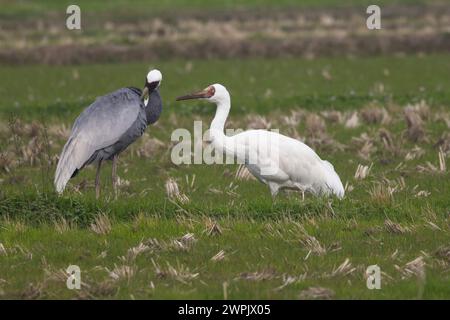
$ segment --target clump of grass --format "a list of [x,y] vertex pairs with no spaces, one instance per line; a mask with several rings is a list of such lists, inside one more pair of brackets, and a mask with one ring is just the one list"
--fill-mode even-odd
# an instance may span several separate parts
[[445,154],[442,149],[441,147],[439,150],[438,156],[439,160],[439,171],[443,173],[444,172],[446,172],[446,165]]
[[23,219],[13,219],[8,216],[5,216],[0,220],[2,227],[8,230],[13,230],[14,232],[21,233],[26,231],[27,229],[27,225]]
[[141,242],[136,246],[128,249],[126,257],[125,256],[124,260],[129,261],[134,261],[137,257],[139,255],[150,250],[150,247],[147,245]]
[[449,264],[450,264],[450,246],[440,246],[434,253],[434,255],[439,258],[444,260],[445,261]]
[[241,164],[240,164],[236,171],[235,175],[235,179],[238,180],[242,181],[255,180],[254,176],[252,175],[245,165]]
[[422,119],[420,115],[416,110],[415,108],[411,106],[407,106],[404,110],[404,115],[407,126],[408,127],[407,131],[407,135],[409,139],[413,142],[417,142],[423,140],[425,137],[425,133],[424,124]]
[[425,268],[426,264],[423,256],[420,256],[407,263],[402,267],[396,266],[397,270],[401,272],[403,279],[406,279],[412,276],[416,276],[420,279],[424,279],[425,277]]
[[372,155],[377,149],[372,138],[365,132],[358,137],[354,137],[352,138],[352,142],[356,144],[357,147],[359,147],[359,150],[357,151],[357,155],[361,158],[365,160],[370,160],[370,159]]
[[394,222],[389,219],[386,219],[384,223],[384,226],[387,232],[397,234],[402,234],[410,232],[412,230],[408,227],[400,225],[402,224],[396,223]]
[[306,115],[305,125],[308,136],[313,137],[320,138],[324,136],[325,135],[326,127],[325,122],[322,117],[316,114],[312,113],[308,113],[307,117]]
[[44,291],[46,287],[46,286],[45,282],[41,282],[39,283],[29,283],[27,287],[21,292],[20,297],[21,299],[28,300],[32,300],[41,299],[45,297],[45,293]]
[[183,236],[179,238],[174,239],[167,241],[160,240],[153,238],[148,239],[142,243],[146,246],[145,250],[156,251],[186,251],[190,250],[197,241],[193,233],[188,233]]
[[1,170],[9,174],[14,167],[15,165],[15,162],[14,157],[12,153],[7,151],[4,151],[0,153],[0,170]]
[[331,110],[329,111],[322,111],[321,114],[325,119],[332,123],[338,124],[342,124],[344,120],[344,118],[341,111]]
[[385,149],[391,152],[393,152],[397,151],[397,148],[395,147],[394,140],[390,131],[384,128],[380,128],[378,132],[380,138],[383,145]]
[[114,268],[112,270],[106,269],[108,271],[109,275],[112,279],[116,281],[125,280],[128,282],[136,275],[137,271],[137,266],[133,265],[128,265],[124,264],[117,266],[119,265],[114,264]]
[[188,233],[186,234],[180,238],[172,241],[172,247],[173,247],[178,250],[186,251],[190,249],[197,240],[194,235],[193,233]]
[[345,122],[345,127],[348,128],[355,128],[359,126],[360,126],[360,122],[359,117],[357,112],[352,112],[349,117],[348,116]]
[[211,258],[211,262],[212,261],[216,262],[224,260],[226,257],[226,255],[224,250],[221,250]]
[[115,284],[115,280],[111,280],[107,280],[98,282],[93,282],[81,287],[81,290],[76,290],[77,298],[82,300],[91,299],[107,298],[112,297],[116,295],[119,289],[119,287]]
[[308,255],[311,253],[313,253],[320,256],[325,254],[326,250],[315,237],[308,234],[305,234],[301,242],[309,251]]
[[390,204],[393,200],[393,195],[396,190],[396,188],[391,186],[384,182],[377,182],[379,183],[375,183],[369,191],[372,200],[377,203],[382,204]]
[[64,123],[53,123],[55,124],[51,124],[48,128],[48,131],[49,135],[58,139],[59,140],[67,140],[70,135],[71,129]]
[[169,178],[165,183],[166,193],[169,198],[170,199],[174,201],[178,201],[181,203],[185,204],[189,202],[190,200],[185,194],[180,191],[178,184],[173,178]]
[[364,180],[369,174],[373,164],[372,164],[369,166],[358,164],[354,177],[357,180]]
[[405,161],[409,161],[414,159],[418,159],[422,157],[425,153],[425,150],[422,148],[416,145],[409,151],[408,151],[406,155],[405,156]]
[[369,106],[363,109],[362,109],[360,113],[363,120],[366,124],[373,124],[388,123],[390,120],[389,114],[387,113],[386,109],[382,108],[372,107],[374,106]]
[[423,165],[419,165],[415,168],[420,172],[433,173],[443,174],[447,171],[446,164],[446,156],[442,149],[439,149],[438,154],[438,164],[437,166],[428,161]]
[[208,236],[221,235],[222,233],[222,229],[218,223],[218,222],[210,218],[207,218],[206,221],[206,228],[204,231]]
[[4,256],[8,255],[7,251],[5,247],[1,242],[0,244],[0,255],[4,255]]
[[435,147],[439,147],[439,149],[443,151],[444,154],[448,154],[450,150],[450,133],[448,132],[444,132],[446,133],[443,133],[434,145]]
[[62,234],[76,228],[76,224],[72,221],[68,221],[66,218],[62,217],[55,219],[53,223],[54,225],[55,230],[60,234]]
[[345,261],[332,271],[331,276],[346,276],[354,272],[356,269],[357,268],[353,267],[348,257],[347,259],[346,257]]
[[191,272],[188,267],[178,263],[177,267],[173,267],[168,261],[166,264],[166,268],[162,267],[158,264],[152,259],[152,263],[154,267],[157,277],[163,279],[170,278],[185,284],[199,277],[200,274],[197,272]]
[[273,269],[265,269],[261,271],[251,272],[244,272],[239,275],[235,280],[239,279],[253,281],[265,281],[274,279],[278,277],[278,276],[277,272]]
[[268,121],[266,117],[258,114],[252,114],[247,116],[247,125],[249,129],[270,129],[272,125],[273,124],[269,121]]
[[306,289],[301,291],[299,295],[299,299],[305,300],[316,299],[327,300],[331,299],[335,296],[335,292],[332,290],[327,288],[319,287],[310,287]]
[[112,226],[111,220],[110,219],[107,214],[103,213],[101,213],[95,217],[94,222],[90,225],[90,229],[96,234],[105,235],[111,232]]
[[142,136],[143,142],[140,147],[136,149],[136,155],[139,157],[147,158],[147,159],[153,156],[166,146],[165,143],[160,140],[156,138],[150,138],[148,134],[146,132],[143,137]]

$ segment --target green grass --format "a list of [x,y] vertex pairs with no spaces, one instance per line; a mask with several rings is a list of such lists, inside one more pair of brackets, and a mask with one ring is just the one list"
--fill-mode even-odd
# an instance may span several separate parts
[[[344,1],[330,0],[281,0],[277,1],[267,0],[249,0],[215,1],[195,0],[191,1],[187,0],[171,0],[149,1],[141,0],[132,2],[121,0],[115,0],[106,2],[102,1],[89,1],[85,0],[71,1],[66,0],[62,1],[53,0],[41,1],[37,1],[25,0],[12,2],[5,0],[1,0],[2,11],[0,16],[6,19],[15,19],[19,17],[37,17],[55,13],[63,15],[70,4],[78,4],[82,10],[82,13],[93,14],[114,14],[115,16],[132,15],[144,15],[153,16],[159,14],[174,14],[174,9],[187,11],[206,10],[222,11],[240,9],[252,9],[264,8],[278,9],[297,7],[334,7],[357,6],[366,7],[372,4],[384,5],[401,4],[421,4],[428,3],[431,1],[417,0],[397,0],[393,1],[381,0],[374,1],[364,0],[348,0]],[[434,0],[432,2],[439,3],[442,1]]]
[[[162,61],[154,64],[164,73],[162,93],[166,105],[158,125],[146,131],[163,142],[164,147],[154,150],[149,157],[139,156],[137,152],[149,138],[142,139],[120,156],[119,176],[130,183],[121,186],[118,200],[113,199],[110,183],[110,163],[102,170],[102,198],[96,202],[93,189],[94,168],[86,168],[73,180],[63,197],[53,193],[54,156],[60,152],[65,139],[54,132],[54,127],[70,126],[75,116],[96,96],[122,86],[140,86],[148,65],[138,64],[49,67],[43,66],[1,67],[0,140],[1,151],[20,161],[8,165],[0,159],[0,298],[224,298],[224,285],[228,298],[296,299],[308,287],[324,287],[334,291],[333,298],[372,299],[449,299],[449,260],[445,253],[450,244],[449,172],[420,172],[417,168],[429,162],[438,167],[438,142],[449,131],[444,121],[450,102],[448,74],[450,65],[446,56],[435,55],[423,57],[327,58],[312,60],[293,59],[192,61],[192,72],[186,72],[184,61]],[[354,187],[343,200],[308,197],[303,201],[296,193],[282,194],[273,202],[266,187],[254,180],[244,181],[234,179],[236,166],[174,165],[170,162],[170,133],[181,126],[192,131],[193,119],[212,120],[214,106],[202,103],[174,103],[175,96],[203,87],[213,82],[223,82],[232,92],[233,106],[228,127],[245,129],[256,114],[261,114],[283,133],[291,135],[294,130],[313,144],[314,134],[305,119],[312,114],[320,115],[322,111],[339,110],[345,117],[347,112],[385,107],[392,120],[388,123],[362,124],[355,128],[347,128],[344,123],[325,120],[327,135],[334,143],[318,142],[315,147],[320,156],[332,162],[344,183]],[[403,116],[403,106],[423,100],[425,139],[417,142],[409,141]],[[68,290],[59,270],[75,263],[81,267],[83,280],[88,286],[79,291]],[[363,271],[371,264],[378,264],[384,273],[381,290],[367,290]],[[190,198],[189,203],[179,203],[166,196],[165,184],[169,176],[177,180],[180,190]],[[13,115],[25,124],[44,122],[49,129],[11,131],[7,122]],[[353,139],[365,133],[372,139],[375,148],[366,161],[358,155],[362,145]],[[405,275],[405,265],[419,256],[423,257],[425,274]],[[125,265],[135,271],[130,277],[114,280],[108,272]],[[354,180],[354,174],[359,163],[373,166],[368,179]],[[90,227],[100,218],[112,223],[106,234],[96,234]],[[381,127],[392,134],[394,148],[388,150],[379,137]],[[284,117],[301,110],[305,111],[296,127],[283,121]],[[173,241],[191,232],[197,241],[180,248]],[[377,185],[397,187],[392,196],[372,194]],[[142,242],[150,248],[133,258],[126,252]],[[405,157],[417,144],[424,154],[408,162]],[[313,236],[324,250],[323,254],[309,253]],[[219,223],[221,234],[208,235],[211,220]],[[335,271],[347,258],[351,264],[344,273]],[[223,249],[226,259],[215,262],[210,259]],[[332,80],[325,80],[321,73],[326,67]],[[417,196],[420,190],[429,192],[428,197]],[[288,276],[295,280],[281,288]],[[333,148],[338,143],[345,145],[344,149]],[[44,144],[41,150],[32,141]],[[33,156],[27,155],[36,149],[40,150]],[[72,76],[76,68],[79,78]],[[397,183],[401,177],[406,185]]]
[[[251,223],[247,220],[220,220],[224,232],[218,236],[206,236],[203,224],[193,222],[191,226],[176,224],[172,219],[142,219],[138,226],[119,224],[106,236],[99,236],[84,230],[75,230],[57,234],[52,227],[29,228],[21,232],[5,230],[2,236],[5,246],[12,246],[20,242],[23,252],[7,258],[8,265],[1,268],[3,278],[18,280],[12,287],[23,288],[42,279],[43,267],[52,270],[64,269],[71,264],[80,265],[84,282],[96,287],[106,286],[109,280],[108,272],[98,266],[106,267],[111,271],[115,266],[132,265],[137,272],[129,279],[119,279],[105,295],[96,297],[179,299],[223,299],[223,283],[228,283],[228,298],[269,299],[295,299],[301,290],[318,284],[335,289],[337,297],[358,299],[365,298],[448,298],[450,291],[443,281],[445,274],[434,270],[427,270],[427,281],[423,284],[415,279],[386,281],[382,283],[382,290],[369,291],[365,286],[363,271],[368,264],[378,264],[386,274],[394,276],[398,273],[393,264],[414,259],[417,253],[413,248],[431,246],[446,239],[427,228],[421,228],[411,235],[394,235],[381,231],[375,240],[361,234],[363,229],[372,227],[377,224],[367,223],[353,230],[347,230],[345,221],[320,221],[320,228],[310,227],[308,231],[323,243],[335,243],[337,239],[342,249],[322,256],[312,255],[306,260],[307,251],[302,247],[297,228],[289,221],[276,223],[275,227],[280,233],[272,235],[267,226],[275,223],[258,221]],[[128,249],[151,237],[164,241],[179,238],[187,232],[195,233],[197,240],[189,250],[150,250],[141,254],[131,262],[124,262],[119,257],[126,256]],[[49,281],[43,289],[42,297],[53,298],[69,298],[77,296],[77,292],[67,290],[63,281]],[[158,274],[152,260],[164,271],[168,268],[167,262],[177,270],[199,275],[190,281],[178,276]],[[347,275],[332,275],[332,271],[343,262],[345,257],[349,257],[354,266],[365,267]],[[297,277],[304,275],[306,279],[276,290],[283,282],[282,275]],[[256,272],[270,274],[266,280],[243,279],[243,274]],[[222,249],[227,254],[224,260],[216,262],[209,260]],[[12,290],[9,297],[20,296],[24,292]],[[400,253],[399,258],[391,258],[386,253],[393,254],[397,249]],[[27,252],[33,252],[33,259],[27,258]],[[106,252],[106,257],[102,257],[102,252]]]
[[[425,100],[432,105],[448,105],[450,101],[449,79],[450,63],[446,55],[433,55],[422,57],[333,58],[321,58],[310,61],[302,59],[278,59],[266,60],[260,59],[209,61],[161,61],[157,63],[145,64],[139,63],[107,65],[57,66],[26,66],[16,67],[0,66],[0,73],[8,76],[0,77],[0,93],[3,98],[0,102],[0,112],[5,118],[13,114],[29,118],[40,117],[51,118],[57,116],[66,119],[72,119],[97,96],[124,86],[142,86],[147,70],[152,67],[160,68],[164,76],[161,92],[165,99],[165,115],[172,113],[189,114],[193,111],[204,114],[210,114],[211,107],[189,103],[182,104],[173,102],[177,96],[195,90],[201,89],[212,83],[223,83],[230,91],[232,96],[233,114],[250,112],[267,113],[274,111],[301,108],[311,110],[335,109],[344,110],[349,108],[356,109],[372,101],[383,103],[392,102],[400,104],[413,103]],[[323,75],[325,69],[331,76],[331,80],[326,80]],[[185,66],[192,63],[192,70]]]

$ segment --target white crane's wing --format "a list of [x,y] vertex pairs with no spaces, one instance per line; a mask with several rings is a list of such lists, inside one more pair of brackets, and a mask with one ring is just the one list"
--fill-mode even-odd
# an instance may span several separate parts
[[321,159],[314,150],[300,141],[274,132],[263,130],[249,130],[230,137],[226,137],[224,146],[226,152],[234,154],[242,161],[244,159],[251,172],[260,180],[273,181],[280,183],[287,181],[300,184],[319,193],[332,193],[342,198],[345,192],[339,177],[330,163]]

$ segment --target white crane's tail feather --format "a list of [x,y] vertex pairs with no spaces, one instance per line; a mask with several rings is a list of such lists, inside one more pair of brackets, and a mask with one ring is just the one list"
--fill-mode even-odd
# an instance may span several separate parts
[[81,169],[84,164],[89,158],[92,153],[90,149],[91,149],[89,144],[86,140],[79,137],[70,137],[64,147],[59,159],[55,174],[54,184],[57,192],[61,194],[64,190],[67,183],[77,169]]
[[327,172],[327,179],[326,183],[332,194],[336,195],[339,199],[343,198],[345,193],[344,188],[339,176],[338,175],[334,169],[333,165],[329,162],[325,160],[322,161],[325,165]]

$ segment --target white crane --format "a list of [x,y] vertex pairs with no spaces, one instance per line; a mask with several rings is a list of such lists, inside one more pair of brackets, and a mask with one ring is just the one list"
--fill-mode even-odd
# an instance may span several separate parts
[[216,113],[210,127],[210,138],[214,148],[219,152],[223,152],[228,156],[235,157],[240,161],[245,164],[249,171],[260,181],[267,184],[273,197],[277,195],[280,189],[298,189],[304,197],[304,192],[310,192],[316,195],[334,195],[341,199],[344,195],[344,189],[341,181],[333,166],[330,162],[323,160],[307,145],[297,140],[272,131],[262,130],[250,130],[239,133],[233,136],[225,136],[224,131],[224,126],[231,107],[230,96],[226,88],[219,84],[214,84],[201,91],[176,98],[177,100],[200,99],[205,99],[216,104]]

